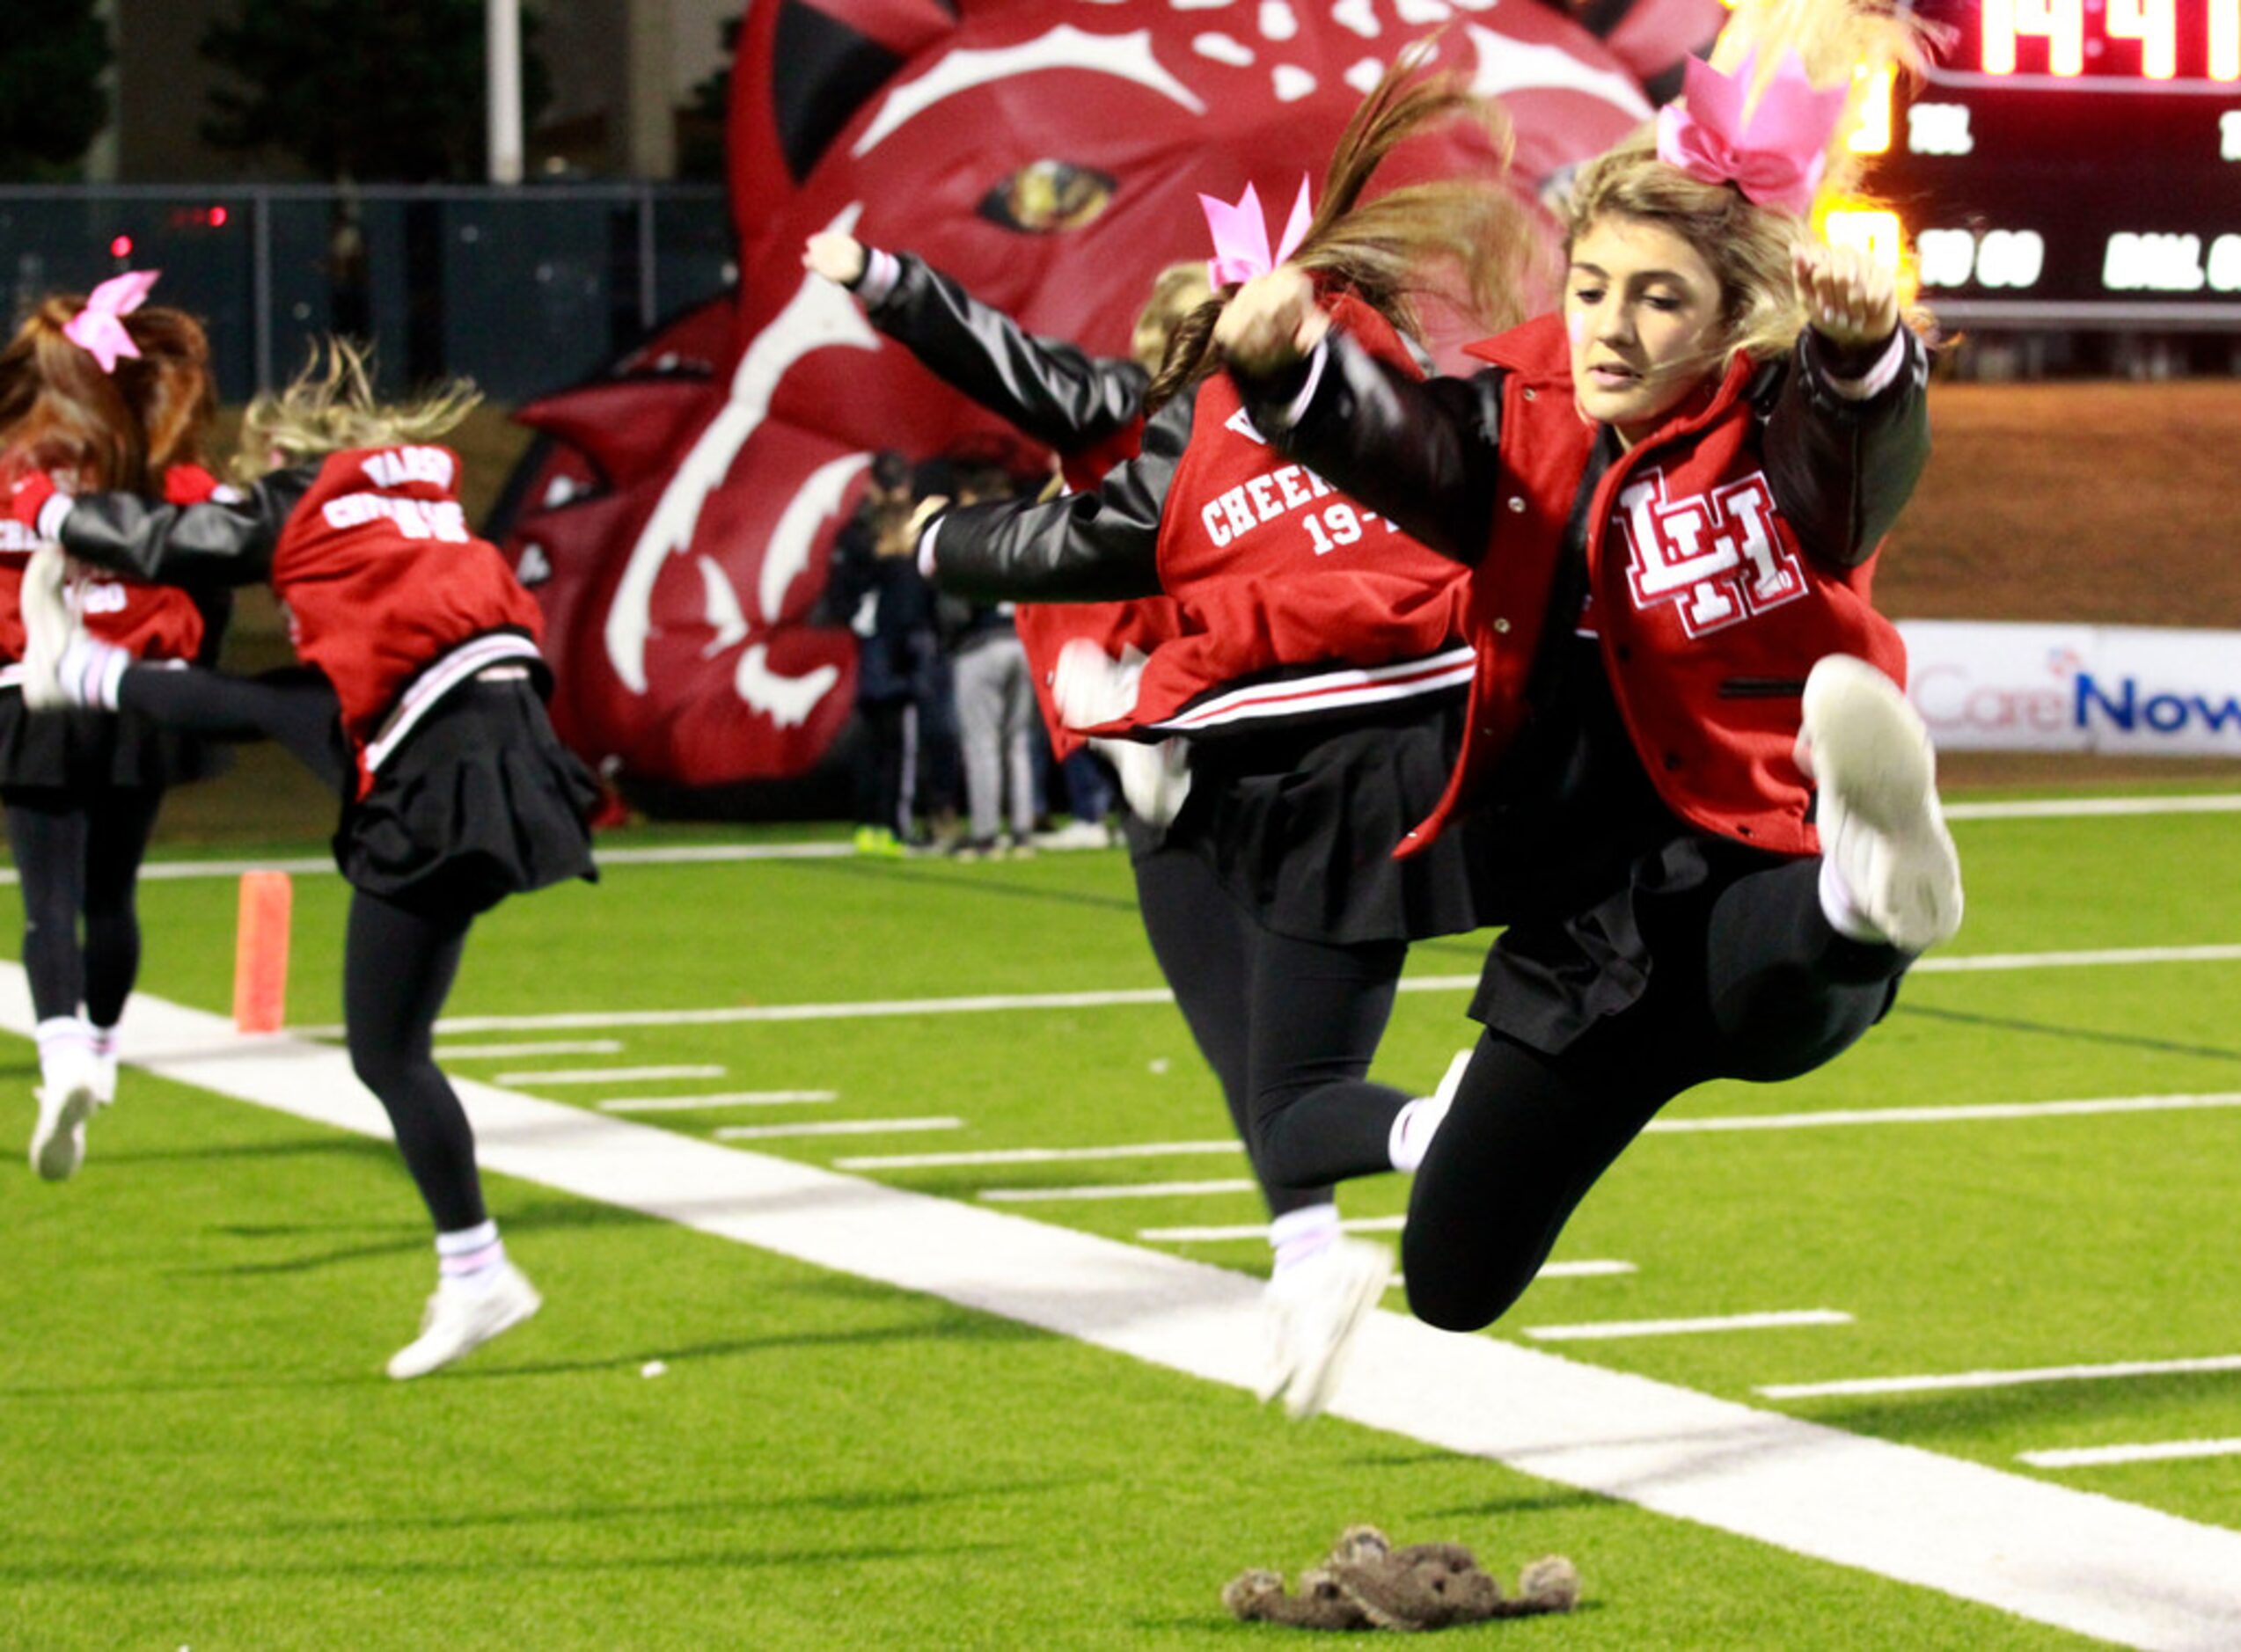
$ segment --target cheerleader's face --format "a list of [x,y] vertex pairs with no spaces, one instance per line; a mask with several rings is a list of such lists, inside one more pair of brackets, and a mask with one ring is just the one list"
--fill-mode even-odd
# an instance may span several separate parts
[[1705,383],[1717,364],[1722,318],[1719,280],[1693,244],[1662,224],[1638,218],[1609,216],[1587,224],[1572,240],[1564,300],[1576,399],[1583,416],[1612,426],[1627,446],[1655,428]]

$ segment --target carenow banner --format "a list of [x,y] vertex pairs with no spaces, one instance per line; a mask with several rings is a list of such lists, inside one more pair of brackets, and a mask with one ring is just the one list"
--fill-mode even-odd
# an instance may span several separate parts
[[2093,625],[1917,620],[1899,622],[1909,654],[1909,693],[1941,749],[2081,751],[2126,755],[2241,757],[2241,632]]

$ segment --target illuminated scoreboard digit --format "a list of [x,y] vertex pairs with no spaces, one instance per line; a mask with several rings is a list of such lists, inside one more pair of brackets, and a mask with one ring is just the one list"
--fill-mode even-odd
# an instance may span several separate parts
[[1957,325],[2241,329],[2241,0],[1915,0],[1915,11],[1948,33],[1927,80],[1908,91],[1874,98],[1856,147],[1881,154],[1875,185],[1896,204],[1914,233],[1924,296]]

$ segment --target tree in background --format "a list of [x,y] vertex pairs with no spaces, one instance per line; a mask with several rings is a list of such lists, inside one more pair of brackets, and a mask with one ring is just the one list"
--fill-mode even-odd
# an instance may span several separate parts
[[[320,177],[407,182],[475,179],[486,174],[486,0],[242,0],[233,19],[215,22],[201,41],[201,52],[240,83],[215,91],[204,138],[223,149],[285,153]],[[524,116],[530,121],[550,99],[550,79],[533,46],[538,19],[525,10],[523,18]],[[0,0],[31,10],[34,0]]]
[[736,58],[742,21],[736,18],[720,25],[720,35],[724,56],[723,68],[692,87],[690,101],[679,111],[678,175],[683,178],[721,180],[725,175],[727,115],[732,75],[731,65]]
[[106,29],[96,13],[96,0],[0,0],[0,177],[15,179],[53,176],[77,163],[107,121],[109,99],[99,79],[113,60]]

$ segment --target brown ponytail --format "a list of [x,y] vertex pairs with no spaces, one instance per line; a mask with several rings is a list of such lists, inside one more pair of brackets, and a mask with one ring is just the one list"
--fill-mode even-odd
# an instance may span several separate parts
[[0,464],[8,474],[50,470],[70,475],[83,487],[153,493],[170,465],[201,462],[216,403],[206,333],[194,317],[165,306],[146,306],[122,319],[141,355],[118,359],[114,374],[105,372],[92,355],[69,339],[63,330],[85,305],[83,295],[54,295],[39,303],[0,354]]
[[[1290,262],[1315,276],[1323,291],[1351,293],[1411,338],[1421,333],[1417,299],[1444,297],[1489,333],[1521,319],[1527,273],[1534,246],[1523,208],[1504,184],[1511,146],[1508,125],[1492,106],[1470,93],[1458,77],[1424,75],[1406,55],[1389,69],[1350,119],[1329,164],[1310,229]],[[1483,172],[1400,186],[1366,203],[1361,199],[1380,166],[1403,143],[1446,122],[1481,134],[1488,151]],[[1222,290],[1184,318],[1146,398],[1150,411],[1212,369],[1211,335],[1235,288]]]

